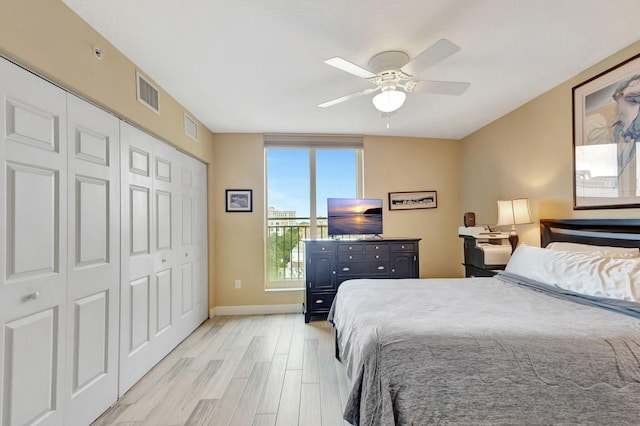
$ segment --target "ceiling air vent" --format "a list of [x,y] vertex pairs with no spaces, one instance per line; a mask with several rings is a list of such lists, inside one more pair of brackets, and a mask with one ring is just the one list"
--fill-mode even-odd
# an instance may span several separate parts
[[157,88],[153,85],[138,72],[136,72],[137,86],[137,98],[139,102],[140,102],[158,114],[159,114],[159,92]]
[[198,140],[198,125],[195,120],[190,117],[185,113],[184,116],[184,133],[193,139],[197,142]]

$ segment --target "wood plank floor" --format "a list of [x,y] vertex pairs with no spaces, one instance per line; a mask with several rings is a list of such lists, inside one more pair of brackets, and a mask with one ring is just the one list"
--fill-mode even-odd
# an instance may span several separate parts
[[327,321],[316,321],[305,324],[302,314],[287,315],[223,316],[206,321],[136,384],[112,407],[92,424],[96,426],[107,425],[290,425],[319,426],[348,425],[342,417],[349,386],[343,367],[334,357],[333,333]]

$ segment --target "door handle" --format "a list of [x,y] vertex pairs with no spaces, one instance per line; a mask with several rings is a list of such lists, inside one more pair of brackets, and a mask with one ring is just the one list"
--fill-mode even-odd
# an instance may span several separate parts
[[31,293],[30,293],[27,295],[26,295],[25,299],[30,300],[34,300],[38,298],[39,298],[40,294],[39,291],[35,291]]

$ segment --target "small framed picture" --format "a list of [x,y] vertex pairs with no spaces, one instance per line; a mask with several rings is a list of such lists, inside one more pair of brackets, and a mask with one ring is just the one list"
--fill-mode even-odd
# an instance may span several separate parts
[[389,193],[389,210],[401,210],[420,209],[437,208],[437,195],[436,191],[413,191],[411,192],[395,192]]
[[252,189],[226,189],[226,212],[252,212]]

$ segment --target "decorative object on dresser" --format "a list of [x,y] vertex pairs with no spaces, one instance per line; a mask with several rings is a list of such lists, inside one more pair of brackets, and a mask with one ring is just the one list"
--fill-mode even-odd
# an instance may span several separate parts
[[326,317],[329,311],[339,285],[345,280],[361,278],[419,278],[419,238],[387,238],[380,240],[305,240],[305,262],[306,268],[304,313],[306,323],[310,321],[311,317],[318,316]]
[[437,208],[437,191],[412,191],[410,192],[393,192],[388,194],[389,198],[389,210],[399,210],[422,209]]

